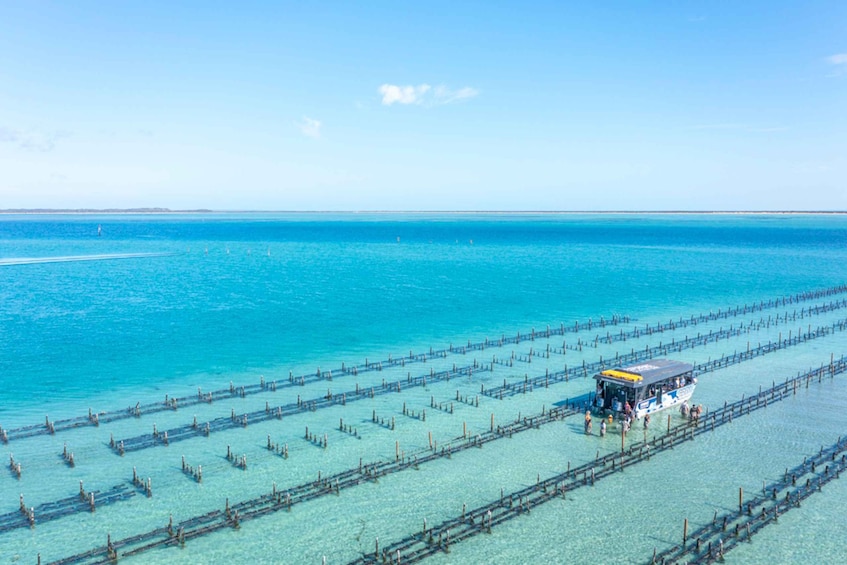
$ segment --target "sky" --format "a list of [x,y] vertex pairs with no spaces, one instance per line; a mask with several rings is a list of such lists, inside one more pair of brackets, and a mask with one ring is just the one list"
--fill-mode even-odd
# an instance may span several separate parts
[[344,1],[302,2],[0,1],[0,208],[151,208],[231,210],[543,210],[847,210],[847,1],[648,2]]

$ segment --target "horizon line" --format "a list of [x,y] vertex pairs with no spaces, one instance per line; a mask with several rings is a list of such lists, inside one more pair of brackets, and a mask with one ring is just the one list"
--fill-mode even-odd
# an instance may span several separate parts
[[776,214],[847,214],[847,210],[397,210],[375,209],[349,210],[262,210],[240,209],[173,209],[157,207],[138,207],[134,208],[20,208],[0,209],[0,214],[12,215],[65,214],[231,214],[239,213],[246,214],[271,214],[275,213],[296,214],[489,214],[507,215],[528,214],[556,214],[560,215],[573,214],[755,214],[759,215]]

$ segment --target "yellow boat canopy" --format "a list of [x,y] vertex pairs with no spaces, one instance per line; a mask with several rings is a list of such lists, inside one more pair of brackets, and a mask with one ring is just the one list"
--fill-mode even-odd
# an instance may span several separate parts
[[626,372],[619,370],[610,369],[601,372],[602,375],[626,380],[634,382],[642,381],[642,376],[635,374]]

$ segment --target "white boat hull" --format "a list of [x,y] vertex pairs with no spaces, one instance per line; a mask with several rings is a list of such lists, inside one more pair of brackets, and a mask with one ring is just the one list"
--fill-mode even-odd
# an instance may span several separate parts
[[635,417],[640,419],[647,414],[652,414],[672,407],[679,406],[692,397],[696,384],[692,383],[680,388],[663,393],[661,403],[658,402],[656,397],[647,398],[637,403],[634,410]]

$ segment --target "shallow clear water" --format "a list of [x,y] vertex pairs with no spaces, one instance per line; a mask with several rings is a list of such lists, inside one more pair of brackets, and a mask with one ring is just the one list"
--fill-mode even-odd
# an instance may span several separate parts
[[[835,216],[547,215],[266,215],[172,216],[0,216],[0,426],[6,429],[106,410],[227,387],[297,375],[447,346],[620,314],[642,325],[845,283],[847,218]],[[590,381],[579,379],[498,401],[481,395],[479,408],[455,402],[453,415],[429,408],[430,401],[446,402],[501,383],[655,344],[791,311],[793,306],[560,355],[391,394],[119,456],[108,448],[109,435],[125,438],[200,421],[323,395],[445,369],[546,347],[546,338],[369,373],[165,412],[0,444],[0,456],[14,455],[24,468],[20,481],[5,466],[0,474],[0,514],[17,511],[20,492],[31,506],[74,495],[81,479],[91,491],[128,482],[134,468],[153,481],[154,494],[0,535],[0,562],[53,560],[104,545],[107,532],[117,539],[217,509],[270,491],[272,481],[283,489],[370,461],[394,459],[396,441],[406,452],[426,447],[428,431],[441,443],[469,431],[487,431],[492,413],[502,423],[592,390]],[[526,562],[648,562],[653,551],[676,544],[685,516],[694,524],[710,520],[715,509],[731,506],[739,485],[751,491],[847,431],[847,385],[837,378],[580,491],[563,503],[552,502],[430,560],[437,563]],[[293,563],[344,563],[373,548],[375,536],[385,545],[419,530],[425,516],[431,525],[507,493],[617,447],[615,437],[584,437],[579,420],[569,419],[349,490],[186,543],[184,548],[153,551],[126,561],[208,563],[224,560]],[[841,561],[847,554],[831,537],[843,518],[844,486],[837,481],[728,557],[735,562],[792,561],[805,554],[819,561]],[[714,408],[847,352],[847,333],[836,334],[703,376],[694,401]],[[845,308],[684,351],[673,357],[698,362],[847,317]],[[180,473],[180,456],[205,470],[200,485]],[[224,457],[227,445],[249,459],[247,471],[235,469]],[[264,450],[267,436],[290,447],[287,461]],[[325,450],[303,440],[305,427],[329,440]],[[394,431],[370,423],[372,412],[397,421]],[[68,468],[60,457],[64,442],[75,454],[76,468]],[[427,412],[426,422],[403,416],[402,405]],[[339,419],[358,428],[361,439],[337,431]],[[48,262],[23,264],[23,258],[56,258]],[[594,338],[596,330],[566,337]],[[830,302],[821,298],[796,308]]]

